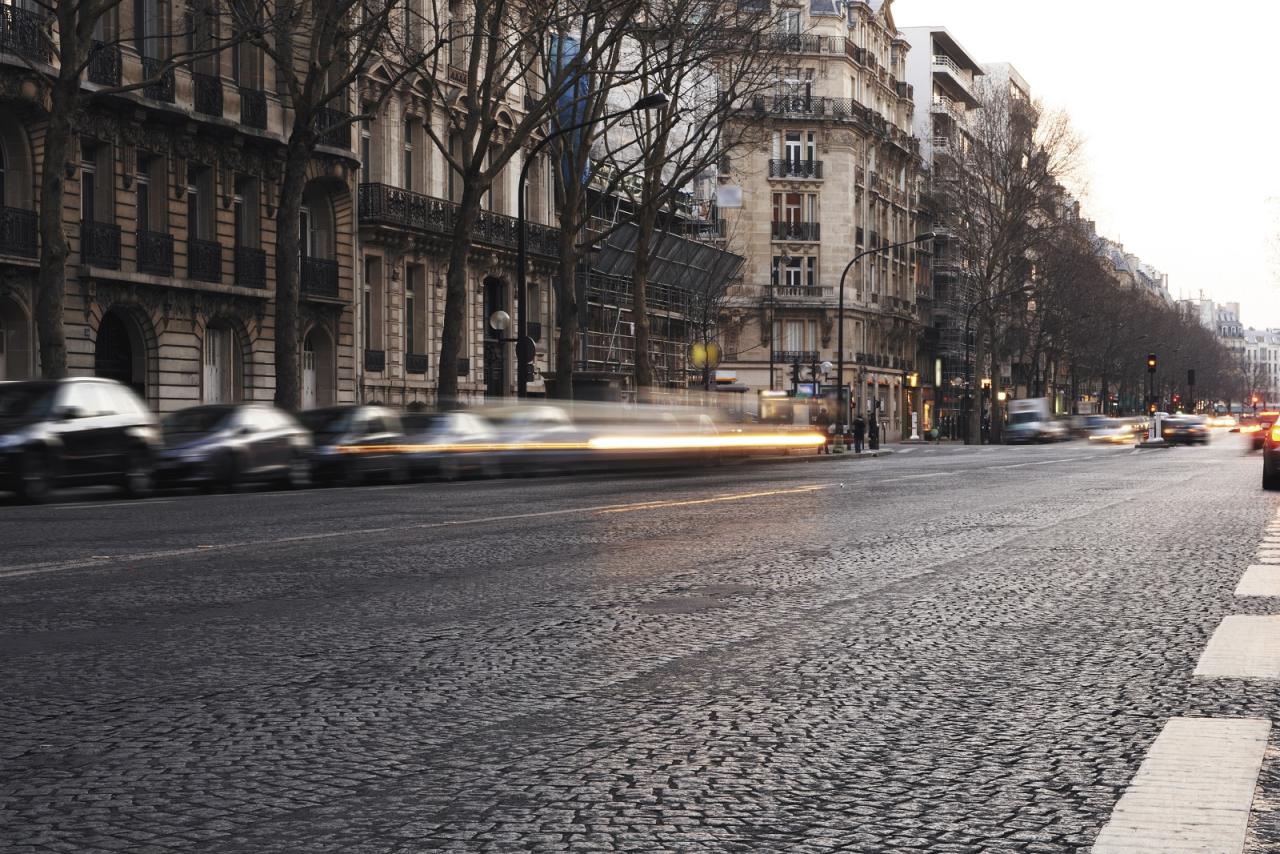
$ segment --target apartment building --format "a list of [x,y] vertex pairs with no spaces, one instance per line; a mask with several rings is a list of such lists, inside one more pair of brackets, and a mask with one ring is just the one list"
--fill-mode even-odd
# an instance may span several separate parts
[[[92,92],[153,79],[144,88],[96,97],[76,119],[77,145],[66,169],[65,228],[70,244],[64,317],[70,373],[106,375],[131,385],[156,411],[165,412],[195,403],[271,399],[274,392],[274,303],[277,188],[290,112],[278,91],[271,63],[245,44],[161,72],[169,56],[210,32],[190,34],[191,20],[175,5],[126,0],[105,15],[81,85]],[[0,182],[3,188],[0,252],[0,379],[35,376],[39,368],[33,316],[38,259],[37,211],[46,120],[32,74],[51,74],[56,57],[42,37],[42,11],[9,5],[0,7]],[[326,134],[310,165],[301,228],[303,239],[302,310],[305,402],[315,404],[355,399],[356,366],[352,363],[356,160],[347,125]],[[227,29],[226,19],[210,11],[198,17],[198,27]],[[345,105],[336,105],[332,116],[341,119]]]
[[[804,5],[781,5],[777,42],[781,57],[776,91],[744,106],[744,121],[760,122],[768,131],[765,145],[735,154],[722,180],[741,187],[742,207],[724,212],[723,228],[729,247],[746,258],[744,278],[729,307],[724,363],[751,392],[791,389],[796,375],[806,380],[823,360],[838,364],[839,302],[842,270],[857,253],[911,240],[918,232],[920,146],[911,133],[914,112],[913,87],[905,80],[910,43],[897,31],[890,3],[811,1]],[[829,386],[849,386],[854,410],[878,418],[886,439],[907,434],[915,401],[917,294],[928,266],[925,254],[909,246],[869,255],[852,268],[844,282],[844,376],[829,373],[817,379]]]
[[914,117],[913,131],[921,141],[921,151],[928,177],[926,196],[931,229],[936,235],[932,248],[932,267],[927,288],[918,361],[922,364],[922,420],[926,429],[937,426],[949,436],[959,435],[967,366],[973,355],[966,327],[975,296],[968,255],[958,235],[960,212],[954,198],[954,185],[963,160],[962,154],[972,142],[969,129],[970,111],[979,108],[978,82],[985,72],[967,49],[944,27],[927,26],[904,29],[903,35],[915,46],[907,61],[907,77],[923,104]]
[[1270,329],[1260,330],[1252,328],[1243,329],[1244,349],[1243,369],[1247,383],[1252,387],[1246,394],[1258,396],[1260,405],[1275,405],[1280,402],[1280,329]]

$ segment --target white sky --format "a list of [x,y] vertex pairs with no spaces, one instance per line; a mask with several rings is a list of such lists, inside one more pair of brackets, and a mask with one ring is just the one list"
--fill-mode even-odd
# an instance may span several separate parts
[[895,0],[892,9],[898,27],[943,25],[979,63],[1011,62],[1047,108],[1066,110],[1085,145],[1081,174],[1085,215],[1098,221],[1099,231],[1166,274],[1173,297],[1205,295],[1219,302],[1239,301],[1245,325],[1280,327],[1280,107],[1270,92],[1275,75],[1274,43],[1280,34],[1280,1],[1264,0],[1211,4],[1157,0],[1076,0],[1070,4],[1044,0]]

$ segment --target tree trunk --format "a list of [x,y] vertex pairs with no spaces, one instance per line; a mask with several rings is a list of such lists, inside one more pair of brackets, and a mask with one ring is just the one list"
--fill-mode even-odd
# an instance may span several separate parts
[[575,364],[579,328],[576,277],[577,258],[574,235],[566,229],[562,228],[559,235],[559,249],[556,308],[557,335],[555,377],[555,398],[572,401]]
[[446,299],[441,337],[437,390],[437,402],[451,406],[458,399],[458,364],[468,326],[466,318],[468,256],[471,246],[472,231],[479,215],[482,195],[475,175],[465,175],[463,179],[464,188],[457,212],[452,237],[446,281]]
[[986,358],[986,337],[984,333],[984,325],[980,320],[975,329],[974,354],[972,366],[971,385],[969,390],[970,408],[967,418],[968,422],[965,438],[965,444],[980,444],[981,434],[981,413],[982,407],[981,384],[981,376]]
[[[73,137],[72,114],[78,81],[58,79],[54,85],[44,151],[44,164],[41,183],[39,224],[41,247],[35,307],[41,374],[45,379],[60,379],[67,376],[67,353],[64,323],[64,309],[66,269],[69,252],[63,221],[64,212],[65,170]],[[74,61],[74,57],[64,56],[64,62]]]
[[306,180],[306,170],[310,155],[307,144],[299,137],[302,132],[296,124],[287,148],[276,221],[277,229],[274,349],[276,381],[274,398],[276,405],[288,411],[296,411],[301,407],[300,334],[299,308],[301,259],[300,215]]
[[647,278],[650,265],[650,245],[654,235],[655,211],[645,209],[636,220],[637,238],[632,283],[632,310],[634,326],[634,381],[637,400],[647,399],[654,382],[652,365],[649,352],[649,320],[647,310]]

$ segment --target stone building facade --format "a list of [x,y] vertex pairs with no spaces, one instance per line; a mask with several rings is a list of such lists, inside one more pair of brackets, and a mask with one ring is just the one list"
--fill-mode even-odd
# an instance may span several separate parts
[[[161,414],[193,403],[272,399],[274,392],[275,218],[282,154],[291,116],[276,88],[271,65],[245,46],[178,66],[143,88],[90,98],[75,120],[78,138],[70,163],[46,164],[42,153],[46,115],[40,81],[54,57],[30,28],[40,26],[35,13],[5,5],[5,27],[0,30],[0,154],[3,158],[4,207],[0,222],[5,238],[0,246],[0,380],[39,375],[33,320],[38,246],[36,215],[41,168],[65,168],[67,176],[64,219],[70,246],[64,322],[71,374],[111,376],[132,386]],[[347,126],[328,134],[311,162],[301,224],[304,403],[311,405],[354,400],[357,389],[353,352],[356,162]],[[81,85],[91,93],[155,78],[178,38],[181,13],[168,4],[124,0],[102,23],[103,40],[92,56]]]
[[[742,208],[723,211],[723,230],[728,246],[747,258],[744,280],[728,304],[724,363],[750,391],[791,389],[795,374],[810,380],[813,364],[837,363],[839,289],[843,269],[858,252],[911,240],[918,232],[920,158],[918,141],[912,136],[913,88],[905,79],[908,44],[894,25],[890,2],[839,4],[813,0],[805,5],[781,4],[778,49],[781,55],[777,91],[744,106],[744,121],[760,122],[769,130],[763,146],[734,154],[722,182],[741,186]],[[844,282],[845,374],[820,377],[824,385],[852,387],[852,408],[865,415],[875,410],[886,439],[908,434],[915,399],[916,345],[920,323],[916,301],[928,268],[927,254],[910,247],[869,255],[852,268]]]

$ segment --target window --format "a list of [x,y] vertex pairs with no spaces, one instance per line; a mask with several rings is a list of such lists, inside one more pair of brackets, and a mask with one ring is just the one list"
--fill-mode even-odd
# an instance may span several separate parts
[[383,350],[383,301],[382,258],[370,256],[365,258],[362,311],[362,330],[365,350]]
[[817,194],[787,193],[773,193],[773,221],[790,223],[809,222],[817,222]]
[[780,11],[780,29],[782,33],[789,35],[798,35],[801,31],[801,11],[797,9],[784,9]]
[[255,248],[259,246],[260,238],[260,229],[257,180],[249,176],[237,176],[235,183],[235,193],[233,203],[235,246],[240,247]]
[[784,133],[783,148],[783,155],[784,159],[791,162],[812,161],[816,159],[816,132],[788,131]]
[[134,46],[139,56],[155,59],[163,59],[169,56],[167,17],[167,10],[160,0],[135,0],[133,5],[134,13]]
[[94,146],[82,146],[81,176],[81,220],[89,222],[97,221],[97,187],[96,172],[97,166]]
[[409,354],[421,354],[426,352],[425,294],[423,293],[424,271],[422,265],[406,265],[405,280],[405,352]]
[[403,134],[403,163],[402,186],[406,189],[411,190],[415,189],[414,150],[415,120],[413,116],[406,116],[404,121]]
[[153,156],[139,153],[135,178],[136,208],[136,225],[139,230],[160,231],[158,215],[163,203],[152,206],[153,194],[152,177],[155,161]]
[[190,10],[191,20],[189,31],[189,46],[193,54],[199,54],[194,61],[195,71],[216,76],[219,72],[220,53],[214,50],[219,38],[219,11],[215,0],[193,0]]
[[240,401],[243,396],[243,385],[241,379],[242,366],[235,334],[231,328],[220,322],[206,327],[204,342],[203,373],[204,384],[203,403],[224,403]]
[[212,170],[206,166],[191,163],[188,167],[188,180],[187,189],[188,239],[213,240],[215,235],[213,177]]
[[[362,180],[373,183],[372,138],[372,119],[367,117],[360,120],[360,142],[361,166],[363,174]],[[370,104],[362,105],[362,115],[369,116],[374,109]]]

